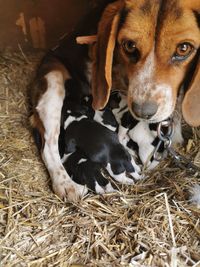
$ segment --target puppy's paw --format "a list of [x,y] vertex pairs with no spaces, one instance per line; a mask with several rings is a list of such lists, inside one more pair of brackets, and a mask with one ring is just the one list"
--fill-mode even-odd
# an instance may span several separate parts
[[92,191],[98,194],[102,194],[107,193],[114,192],[115,190],[112,186],[108,179],[107,180],[101,172],[101,165],[88,160],[78,165],[76,172],[77,173],[73,176],[74,181],[85,185]]
[[106,183],[108,184],[104,186],[100,186],[97,181],[95,184],[95,191],[97,194],[112,193],[117,191],[117,190],[113,188],[110,182]]
[[80,186],[80,190],[82,187],[87,188],[93,192],[100,194],[114,192],[115,190],[110,183],[103,175],[101,172],[102,165],[98,163],[93,162],[85,157],[85,156],[82,152],[78,150],[69,156],[65,162],[64,161],[64,166],[67,172],[70,176],[74,183],[75,183]]
[[136,180],[141,180],[145,178],[146,177],[142,174],[140,174],[136,172],[133,172],[128,174]]
[[130,185],[134,184],[134,180],[128,177],[127,178],[126,171],[122,172],[118,174],[117,174],[113,172],[111,164],[108,164],[106,167],[106,169],[111,177],[118,182],[122,184],[126,184]]
[[135,171],[136,174],[140,175],[141,171],[141,169],[140,165],[136,163],[133,157],[132,156],[131,163],[133,167],[134,167]]
[[70,201],[71,202],[76,202],[80,200],[80,198],[87,194],[88,190],[85,186],[81,185],[78,184],[74,182],[66,175],[59,177],[53,182],[52,186],[55,193],[57,195],[62,199],[66,199]]

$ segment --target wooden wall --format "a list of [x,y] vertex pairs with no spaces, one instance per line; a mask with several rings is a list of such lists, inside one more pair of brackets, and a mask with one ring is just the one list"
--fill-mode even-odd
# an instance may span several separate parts
[[93,6],[97,4],[101,0],[5,0],[0,0],[0,49],[1,51],[5,49],[10,48],[14,50],[18,50],[20,45],[23,50],[40,49],[46,49],[55,45],[56,45],[59,38],[66,33],[70,31],[80,18],[82,16]]

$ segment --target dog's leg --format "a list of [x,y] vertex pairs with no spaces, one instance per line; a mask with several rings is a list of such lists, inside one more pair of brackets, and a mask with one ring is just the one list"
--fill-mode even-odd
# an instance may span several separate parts
[[[77,184],[73,181],[71,179],[63,167],[59,153],[58,144],[58,140],[60,131],[61,111],[65,95],[65,91],[64,84],[65,80],[71,77],[67,74],[60,71],[52,71],[44,76],[46,81],[47,87],[46,91],[40,98],[36,107],[36,112],[42,124],[43,134],[43,147],[41,152],[43,160],[48,170],[51,177],[53,189],[56,194],[60,197],[63,198],[67,197],[70,201],[76,201],[80,196],[85,195],[87,191],[85,187],[81,185]],[[42,127],[36,124],[36,128]]]

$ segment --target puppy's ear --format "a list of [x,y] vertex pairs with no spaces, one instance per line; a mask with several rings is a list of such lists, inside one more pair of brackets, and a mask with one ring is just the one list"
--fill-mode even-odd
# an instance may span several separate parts
[[196,127],[196,126],[200,126],[200,59],[199,57],[197,64],[192,80],[188,89],[186,93],[182,104],[182,108],[183,116],[186,122],[190,125]]
[[93,56],[94,56],[93,65],[92,80],[93,109],[100,109],[104,108],[108,101],[112,84],[112,73],[113,55],[115,47],[118,30],[120,19],[120,11],[123,7],[123,1],[118,1],[109,5],[108,5],[103,14],[99,24],[98,30],[97,43],[95,44]]

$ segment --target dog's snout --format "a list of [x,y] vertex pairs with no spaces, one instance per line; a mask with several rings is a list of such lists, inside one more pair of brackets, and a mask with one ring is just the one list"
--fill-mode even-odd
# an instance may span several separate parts
[[145,102],[140,104],[140,103],[133,102],[132,105],[132,110],[135,115],[139,118],[144,119],[149,119],[155,115],[158,109],[158,107],[157,103],[152,101],[153,102]]

